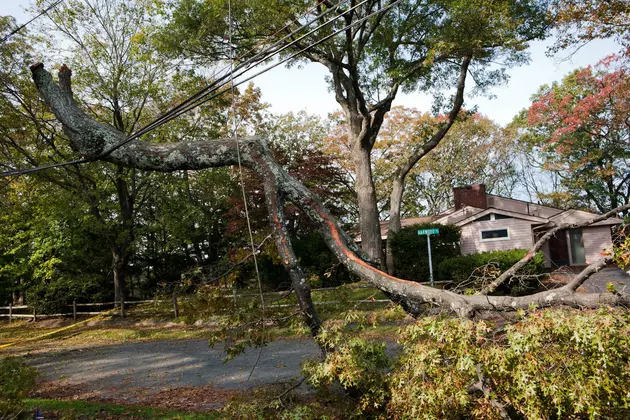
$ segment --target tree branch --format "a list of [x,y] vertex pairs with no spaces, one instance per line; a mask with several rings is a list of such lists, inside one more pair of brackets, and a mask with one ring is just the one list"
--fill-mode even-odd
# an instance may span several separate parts
[[620,213],[625,210],[630,209],[630,204],[625,204],[615,209],[586,221],[570,223],[562,223],[557,225],[545,233],[534,245],[523,258],[503,273],[496,279],[477,293],[483,295],[493,292],[496,288],[507,280],[534,258],[536,254],[542,247],[548,241],[558,232],[562,230],[584,227],[591,225],[600,221],[605,220]]
[[[467,296],[422,285],[418,283],[391,276],[371,266],[366,258],[317,197],[301,183],[291,176],[272,156],[264,140],[256,137],[245,139],[239,143],[232,139],[213,140],[198,142],[182,142],[168,145],[135,141],[100,159],[113,163],[145,170],[167,172],[175,170],[192,170],[237,164],[236,155],[238,146],[241,151],[242,163],[262,176],[271,195],[269,200],[274,200],[272,191],[277,191],[303,211],[319,228],[330,250],[352,273],[366,280],[387,293],[403,297],[419,304],[433,304],[462,316],[468,316],[478,311],[511,311],[528,308],[532,305],[543,307],[562,305],[593,308],[603,305],[630,305],[630,295],[615,293],[601,293],[579,294],[567,286],[522,297],[473,295]],[[34,80],[41,94],[64,127],[75,147],[86,156],[96,159],[105,148],[124,138],[123,134],[116,131],[113,127],[90,120],[66,92],[53,83],[51,75],[40,64],[32,67]],[[270,206],[276,214],[269,214],[274,223],[283,223],[274,219],[281,205],[278,201]],[[280,235],[277,243],[285,239],[288,246],[289,239]]]

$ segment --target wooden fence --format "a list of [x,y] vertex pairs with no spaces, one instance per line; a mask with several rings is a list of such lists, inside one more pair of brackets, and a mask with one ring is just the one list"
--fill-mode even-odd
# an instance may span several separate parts
[[[35,321],[39,319],[66,317],[72,317],[76,322],[77,316],[91,316],[100,314],[103,311],[83,310],[98,307],[110,309],[120,303],[116,302],[78,303],[74,300],[71,305],[65,305],[70,310],[64,313],[50,314],[38,314],[35,309],[27,305],[21,305],[0,307],[0,318],[8,318],[10,323],[15,318],[26,318]],[[131,301],[124,301],[121,310],[123,313],[125,307],[145,303],[171,302],[171,299]],[[388,299],[361,299],[350,301],[354,303],[363,303],[367,304],[392,302]],[[253,297],[259,296],[259,293],[246,293],[240,294],[224,295],[223,297],[236,300],[240,298]],[[172,301],[173,309],[170,311],[174,313],[176,319],[179,315],[179,306],[178,301],[182,299],[173,294]],[[357,285],[355,286],[342,286],[342,288],[349,289],[359,289],[370,288],[378,291],[374,286],[368,285]],[[294,306],[298,306],[298,303],[288,303],[284,304],[273,304],[266,307],[270,308],[282,308]],[[342,301],[328,301],[314,302],[315,305],[332,305],[342,303]],[[268,292],[262,294],[265,296],[274,296],[286,294],[289,291],[280,291],[278,292]],[[312,289],[311,292],[326,291],[340,289],[339,287],[322,288]]]
[[[13,318],[27,318],[36,321],[39,319],[66,317],[72,317],[76,322],[77,316],[88,316],[99,315],[103,311],[83,310],[83,308],[106,307],[113,307],[120,303],[114,302],[80,303],[73,302],[71,305],[63,305],[73,312],[69,312],[52,314],[38,314],[35,309],[27,305],[12,305],[0,307],[0,311],[7,311],[4,313],[0,312],[0,318],[9,318],[9,322],[11,322]],[[153,300],[131,301],[124,301],[123,306],[145,303],[157,303],[159,300]]]

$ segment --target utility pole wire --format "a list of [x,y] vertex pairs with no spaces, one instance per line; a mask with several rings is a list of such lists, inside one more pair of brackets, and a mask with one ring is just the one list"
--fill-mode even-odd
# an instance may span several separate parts
[[0,39],[0,44],[2,44],[18,32],[43,15],[54,8],[65,0],[58,0],[58,1],[52,4],[47,8],[36,16],[31,19],[27,22],[21,25],[12,31],[8,34],[1,40]]
[[[166,123],[188,111],[195,108],[205,102],[200,103],[194,106],[190,106],[182,111],[178,112],[183,108],[196,100],[214,92],[225,86],[227,82],[220,85],[217,85],[228,78],[232,73],[228,70],[232,68],[233,62],[228,66],[224,67],[220,72],[227,70],[224,75],[214,81],[167,112],[156,118],[155,120],[106,151],[95,157],[81,159],[54,164],[23,169],[16,169],[0,173],[0,177],[6,177],[19,176],[44,170],[92,162],[104,157],[110,154],[124,145],[146,133]],[[335,7],[330,8],[316,16],[306,23],[282,38],[267,48],[248,60],[240,64],[236,69],[240,70],[247,66],[237,77],[256,66],[265,60],[270,58],[278,54],[284,49],[296,42],[296,40],[270,54],[273,48],[277,47],[281,42],[294,35],[310,25],[317,20],[334,10],[337,10],[340,5],[347,0],[341,0]],[[288,28],[291,23],[289,23],[272,35],[266,38],[271,38]],[[315,7],[306,11],[301,17],[305,16],[326,0],[321,0]],[[255,46],[244,54],[237,58],[237,61],[255,49]],[[325,23],[328,24],[341,16],[340,15]],[[256,45],[264,44],[264,40]],[[368,0],[364,0],[361,4],[365,3]],[[322,28],[322,24],[317,28]]]
[[[198,102],[194,102],[186,107],[173,113],[169,112],[158,118],[155,123],[150,123],[146,130],[142,129],[129,137],[121,141],[99,155],[94,157],[42,167],[31,168],[23,170],[17,170],[0,173],[0,177],[17,176],[42,170],[52,167],[58,167],[81,164],[101,159],[107,156],[116,150],[134,140],[140,136],[205,103],[225,93],[227,90],[220,91],[212,96],[206,97],[227,85],[227,83],[223,83],[200,96]],[[371,17],[379,13],[385,12],[401,0],[395,0],[389,4],[375,11],[352,23],[347,25],[316,41],[303,48],[299,51],[239,82],[233,85],[235,87],[247,82],[296,57],[342,32],[362,23]],[[299,41],[300,38],[291,42],[279,50],[273,52],[266,58],[235,76],[237,77],[257,66],[261,62],[274,56],[282,50],[287,48]],[[349,9],[321,25],[327,25],[338,19],[349,11]],[[357,7],[365,3],[368,0],[364,0],[352,8]],[[338,5],[337,6],[328,10],[336,9]],[[307,27],[304,24],[301,28]],[[174,109],[180,108],[177,105]],[[183,102],[189,102],[190,99]]]

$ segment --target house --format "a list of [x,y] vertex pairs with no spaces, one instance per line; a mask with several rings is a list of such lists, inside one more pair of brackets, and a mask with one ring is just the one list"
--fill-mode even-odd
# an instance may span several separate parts
[[[586,221],[598,215],[576,209],[564,210],[520,200],[487,194],[483,183],[469,186],[454,188],[454,207],[439,215],[406,219],[401,220],[402,227],[429,222],[446,224],[451,223],[461,227],[460,247],[462,254],[467,254],[487,251],[531,248],[537,239],[557,223]],[[594,262],[602,258],[602,252],[612,246],[612,227],[624,222],[618,218],[612,217],[585,227],[560,231],[545,244],[542,249],[547,267],[572,266],[583,266]],[[382,222],[381,227],[381,236],[386,239],[388,232],[388,222]]]

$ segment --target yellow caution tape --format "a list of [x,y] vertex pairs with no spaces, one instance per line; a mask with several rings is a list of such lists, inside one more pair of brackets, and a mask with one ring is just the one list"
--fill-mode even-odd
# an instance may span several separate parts
[[14,345],[36,340],[70,329],[98,318],[102,316],[112,312],[118,310],[118,308],[114,308],[107,311],[102,312],[99,314],[93,317],[73,324],[38,336],[28,338],[14,342],[0,345],[0,349],[6,348]]

